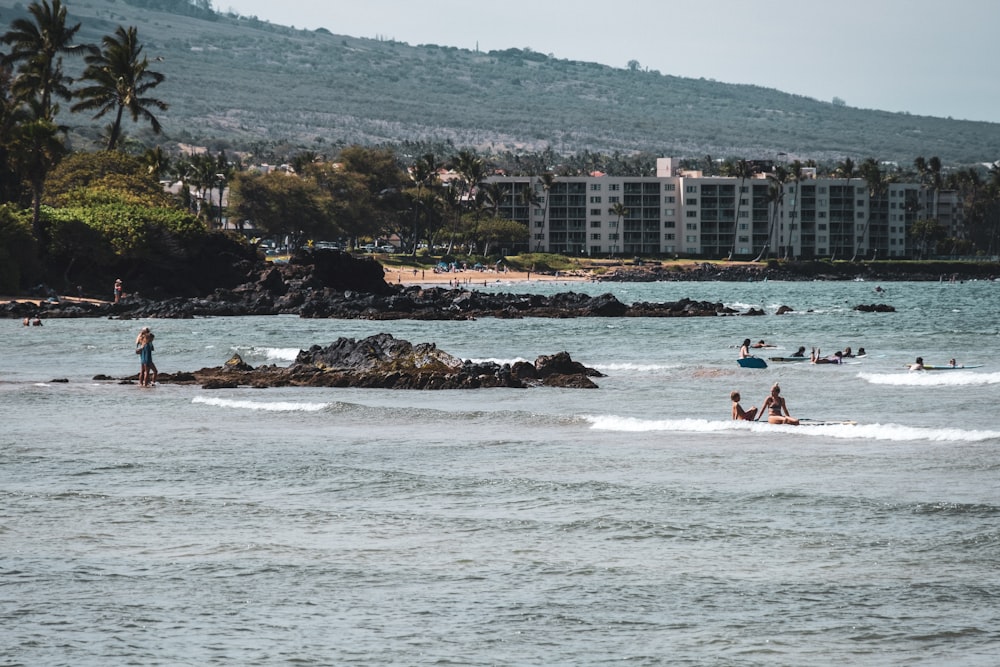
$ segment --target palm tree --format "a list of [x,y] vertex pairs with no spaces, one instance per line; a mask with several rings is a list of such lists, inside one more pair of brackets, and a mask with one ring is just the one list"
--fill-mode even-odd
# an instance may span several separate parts
[[169,157],[163,150],[161,146],[157,146],[154,148],[148,149],[143,153],[142,160],[145,165],[149,173],[158,179],[164,174],[169,172],[171,167],[171,162]]
[[[844,202],[853,202],[854,198],[850,188],[850,181],[858,175],[854,162],[849,158],[845,158],[845,160],[837,166],[835,173],[841,178],[846,179],[844,189],[845,193]],[[834,259],[836,255],[836,249],[834,244],[833,229],[832,223],[829,230],[830,236],[831,259]],[[853,204],[849,209],[852,211],[850,224],[851,234],[853,236],[854,217],[853,214]],[[841,216],[846,212],[841,211]]]
[[788,249],[792,247],[793,235],[793,231],[798,224],[797,213],[798,207],[801,197],[801,182],[803,178],[803,165],[799,159],[793,161],[789,175],[789,180],[795,184],[795,195],[793,199],[792,214],[790,219],[788,243],[785,246],[784,258],[788,260]]
[[[463,187],[459,204],[471,205],[473,192],[485,178],[485,164],[483,160],[467,149],[459,152],[454,162],[454,168],[461,178],[463,183]],[[453,233],[449,243],[448,253],[451,253],[453,249],[455,234]]]
[[138,43],[136,28],[119,26],[113,35],[104,36],[101,50],[91,47],[91,51],[85,58],[87,65],[82,78],[92,83],[76,92],[76,96],[83,100],[72,106],[71,111],[95,110],[94,119],[99,118],[114,110],[115,114],[106,150],[114,150],[120,137],[122,117],[127,110],[133,122],[138,122],[140,118],[146,119],[155,135],[161,133],[161,124],[150,109],[166,110],[169,106],[160,99],[144,96],[165,79],[164,74],[148,69],[148,59],[142,55],[143,46]]
[[17,125],[8,140],[9,157],[12,167],[29,184],[32,194],[32,219],[33,231],[42,253],[46,252],[47,242],[47,235],[41,220],[40,210],[46,176],[65,154],[67,149],[63,139],[64,129],[41,116],[34,119]]
[[[543,172],[539,178],[542,188],[545,193],[544,197],[543,220],[543,229],[547,230],[548,224],[548,214],[550,202],[550,193],[557,180],[555,174],[551,172]],[[540,242],[537,246],[541,246]],[[621,234],[620,229],[618,234]]]
[[438,163],[433,153],[428,153],[418,158],[408,173],[412,182],[417,188],[417,194],[413,201],[412,257],[416,257],[418,242],[419,242],[418,223],[420,210],[426,208],[424,197],[424,189],[435,184],[438,179]]
[[[609,214],[617,216],[617,232],[619,241],[623,241],[622,232],[622,224],[623,218],[629,214],[629,210],[622,202],[615,202],[609,209]],[[612,256],[618,247],[617,243],[612,246]]]
[[[531,219],[532,208],[537,206],[543,202],[535,190],[533,185],[530,181],[519,193],[519,203],[527,208],[527,213],[526,218],[528,222],[530,232]],[[536,243],[536,250],[540,249],[540,243]],[[529,249],[530,247],[530,237],[529,239]]]
[[859,237],[855,237],[852,230],[854,251],[851,261],[856,261],[859,253],[861,244],[867,236],[868,231],[872,217],[873,210],[880,204],[882,197],[886,190],[887,182],[882,173],[878,163],[874,158],[868,158],[861,165],[860,172],[868,185],[870,201],[868,215]]
[[68,87],[73,80],[64,74],[62,68],[62,55],[82,52],[86,47],[71,43],[82,25],[66,26],[67,10],[59,0],[43,0],[29,5],[28,11],[35,21],[24,18],[15,19],[10,25],[11,29],[0,38],[2,42],[11,45],[11,52],[4,57],[4,64],[17,66],[18,75],[14,81],[12,88],[14,95],[22,101],[35,100],[38,117],[51,122],[58,112],[58,104],[53,103],[53,98],[72,99],[72,93]]
[[731,260],[736,253],[741,204],[742,200],[742,192],[746,179],[752,176],[753,172],[753,168],[746,160],[741,158],[733,165],[732,170],[734,175],[740,178],[740,183],[737,189],[736,196],[736,205],[733,234],[733,242],[728,259]]
[[767,238],[760,252],[753,261],[760,262],[768,255],[775,225],[780,211],[784,196],[784,184],[787,179],[787,173],[784,167],[778,166],[773,174],[769,174],[768,178],[771,182],[768,191],[768,200],[771,210],[771,219],[769,225]]

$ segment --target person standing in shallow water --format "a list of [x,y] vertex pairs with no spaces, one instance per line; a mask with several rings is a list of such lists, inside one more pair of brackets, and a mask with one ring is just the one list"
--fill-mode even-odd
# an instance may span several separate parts
[[123,295],[123,285],[122,281],[119,277],[114,284],[114,288],[113,292],[114,296],[114,303],[119,303],[119,302]]
[[155,337],[148,327],[144,327],[137,338],[136,343],[136,352],[140,357],[140,363],[139,382],[140,386],[152,386],[157,381],[158,371],[152,359],[152,354],[154,350],[153,341]]

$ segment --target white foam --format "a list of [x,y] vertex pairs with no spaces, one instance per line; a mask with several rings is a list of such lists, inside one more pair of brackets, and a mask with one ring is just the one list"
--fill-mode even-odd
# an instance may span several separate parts
[[217,407],[246,410],[273,412],[313,412],[321,410],[329,406],[329,403],[302,402],[260,402],[244,400],[237,400],[214,397],[205,397],[199,396],[192,399],[192,403],[199,403]]
[[616,372],[620,371],[631,372],[655,372],[680,368],[680,364],[642,364],[623,362],[625,363],[594,364],[593,367],[599,370]]
[[236,348],[234,351],[245,357],[256,359],[262,359],[273,362],[284,361],[291,362],[295,360],[300,352],[300,348],[285,348],[263,347],[252,346],[244,348]]
[[682,419],[672,420],[651,420],[611,415],[583,415],[584,419],[590,423],[592,429],[622,432],[692,432],[696,433],[738,431],[781,433],[848,439],[860,439],[894,441],[924,440],[938,442],[975,442],[1000,438],[1000,431],[981,431],[952,428],[929,428],[892,424],[832,424],[791,426],[733,420]]
[[949,370],[947,371],[906,371],[898,373],[859,373],[857,377],[872,384],[902,386],[979,386],[996,384],[1000,383],[1000,373],[979,373],[972,370]]

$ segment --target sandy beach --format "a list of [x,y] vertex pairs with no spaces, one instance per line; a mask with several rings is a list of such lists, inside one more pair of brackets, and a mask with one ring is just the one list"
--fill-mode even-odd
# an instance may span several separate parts
[[521,283],[544,282],[585,282],[591,279],[589,273],[574,271],[551,274],[509,270],[499,272],[491,270],[469,270],[454,272],[435,272],[431,270],[419,270],[414,273],[414,269],[385,267],[385,279],[387,283],[407,285],[456,285],[482,286],[498,282],[506,283],[515,282]]

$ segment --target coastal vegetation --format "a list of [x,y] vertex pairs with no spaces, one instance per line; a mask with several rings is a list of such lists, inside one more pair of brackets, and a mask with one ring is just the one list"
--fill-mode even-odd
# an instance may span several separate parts
[[[527,253],[528,228],[500,215],[502,200],[512,195],[487,180],[492,174],[536,174],[545,190],[560,177],[600,172],[618,175],[650,175],[658,154],[625,148],[614,141],[565,143],[575,151],[561,154],[549,140],[462,146],[453,141],[461,135],[447,131],[374,137],[339,130],[304,147],[298,134],[269,142],[197,121],[200,105],[172,84],[198,70],[215,71],[211,60],[179,72],[171,62],[180,56],[168,39],[175,20],[204,37],[214,25],[223,36],[254,31],[288,37],[284,48],[272,52],[281,61],[301,40],[326,38],[213,11],[209,2],[134,0],[80,22],[60,0],[39,0],[24,8],[2,9],[12,19],[0,46],[0,292],[17,293],[43,283],[66,293],[103,293],[116,276],[153,294],[197,294],[237,284],[267,246],[299,248],[330,241],[348,250],[393,248],[382,260],[425,269],[448,263],[492,266],[501,261],[524,270],[605,272],[623,258],[570,258]],[[921,220],[912,230],[921,255],[980,256],[996,254],[1000,216],[1000,167],[948,164],[939,156],[909,158],[903,164],[867,156],[856,165],[851,158],[783,162],[742,157],[715,158],[695,153],[681,165],[711,175],[745,176],[753,169],[766,169],[776,188],[800,178],[804,166],[869,183],[874,198],[891,179],[916,179],[928,189],[961,191],[967,227],[949,237],[934,219]],[[449,60],[531,63],[532,76],[553,78],[584,65],[516,49],[488,56],[446,49]],[[343,38],[353,51],[376,53],[385,48],[414,57],[442,51],[441,47],[419,47]],[[112,21],[131,16],[128,8],[150,12],[156,55],[150,56],[137,28]],[[620,71],[594,66],[595,85],[608,85],[616,77],[653,76],[634,67]],[[377,102],[379,94],[365,66],[353,70]],[[201,147],[183,146],[177,139],[199,127]],[[285,116],[310,124],[307,106],[286,110]],[[265,126],[267,135],[281,138],[282,125]],[[102,0],[95,0],[77,11],[105,7]],[[472,114],[468,123],[493,123]],[[204,53],[189,40],[185,50]],[[247,110],[260,106],[245,98]],[[209,86],[206,99],[220,91]]]

